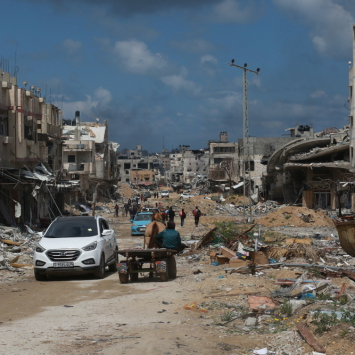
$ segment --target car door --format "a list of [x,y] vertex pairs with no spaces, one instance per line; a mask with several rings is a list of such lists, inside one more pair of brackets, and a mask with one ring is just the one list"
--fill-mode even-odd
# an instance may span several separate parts
[[103,231],[105,228],[102,217],[99,221],[100,234],[103,245],[102,249],[105,255],[105,263],[107,260],[109,255],[108,254],[109,236],[103,236]]
[[111,232],[111,234],[103,237],[105,240],[105,251],[106,261],[113,255],[114,247],[114,239],[113,230],[109,228],[109,226],[106,220],[102,219],[101,218],[103,230],[110,230]]

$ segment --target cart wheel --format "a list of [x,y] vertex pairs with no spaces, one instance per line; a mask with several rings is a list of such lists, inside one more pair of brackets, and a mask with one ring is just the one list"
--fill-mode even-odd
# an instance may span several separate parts
[[176,261],[175,256],[172,256],[167,259],[167,268],[168,274],[170,278],[175,279],[177,275]]
[[168,281],[168,271],[164,272],[163,272],[159,274],[160,278],[161,281],[164,282]]
[[119,277],[120,283],[128,283],[128,274],[120,273],[119,272]]

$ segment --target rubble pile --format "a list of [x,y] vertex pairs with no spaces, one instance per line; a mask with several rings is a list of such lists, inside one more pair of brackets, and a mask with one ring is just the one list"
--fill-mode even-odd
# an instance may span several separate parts
[[0,226],[0,269],[6,269],[12,271],[16,271],[20,269],[33,269],[32,261],[33,253],[37,243],[41,237],[30,228],[26,226],[26,231],[21,231],[20,228]]
[[[244,344],[233,345],[233,336],[248,335],[249,342],[255,341],[254,354],[320,354],[331,353],[348,354],[344,351],[355,338],[355,261],[340,246],[339,238],[331,229],[324,228],[322,233],[311,233],[294,237],[286,236],[274,240],[272,244],[267,243],[263,233],[270,233],[266,227],[256,233],[253,225],[237,226],[234,230],[229,228],[233,224],[229,223],[224,227],[219,224],[213,235],[206,230],[197,243],[190,241],[191,251],[185,251],[180,258],[182,264],[187,263],[191,271],[188,277],[193,283],[198,283],[198,290],[205,301],[192,300],[184,310],[205,314],[199,316],[210,326],[216,327],[225,339],[223,343],[218,344],[221,349],[242,349]],[[305,214],[310,210],[293,207],[293,212]],[[191,267],[198,261],[199,268]],[[262,334],[267,336],[261,343]],[[341,342],[333,341],[342,338]]]
[[323,226],[334,227],[333,219],[326,214],[321,210],[316,211],[305,207],[285,206],[278,209],[259,219],[257,222],[267,227],[282,226],[308,227],[312,224],[319,226]]
[[135,190],[131,188],[128,184],[124,183],[119,183],[121,184],[118,184],[116,192],[122,197],[126,199],[130,198],[135,194]]

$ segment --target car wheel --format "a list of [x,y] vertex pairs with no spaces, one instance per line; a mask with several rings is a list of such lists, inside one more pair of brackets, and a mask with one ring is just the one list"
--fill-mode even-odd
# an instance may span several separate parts
[[45,281],[47,279],[47,275],[44,274],[37,271],[34,271],[34,275],[36,280],[39,281]]
[[100,261],[99,270],[95,272],[95,277],[98,279],[103,279],[105,275],[105,264],[104,255],[102,254]]
[[117,271],[118,257],[117,251],[119,250],[115,249],[114,254],[115,252],[115,260],[113,264],[109,265],[109,271],[111,272],[115,272]]

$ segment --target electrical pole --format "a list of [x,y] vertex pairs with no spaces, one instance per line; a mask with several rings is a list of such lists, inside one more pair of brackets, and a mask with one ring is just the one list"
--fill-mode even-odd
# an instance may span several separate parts
[[[246,218],[246,203],[245,205],[246,192],[248,189],[249,203],[250,223],[252,220],[252,210],[251,189],[252,179],[251,181],[250,152],[250,144],[249,140],[250,136],[249,129],[248,106],[247,89],[247,71],[251,72],[257,75],[259,74],[260,68],[255,71],[247,69],[247,63],[245,63],[243,67],[235,64],[233,58],[229,66],[233,66],[243,70],[243,158],[242,162],[243,168],[242,167],[243,175],[243,180],[244,184],[243,187],[243,191],[244,199],[243,197],[244,215],[245,220]],[[248,180],[246,179],[248,174]]]

